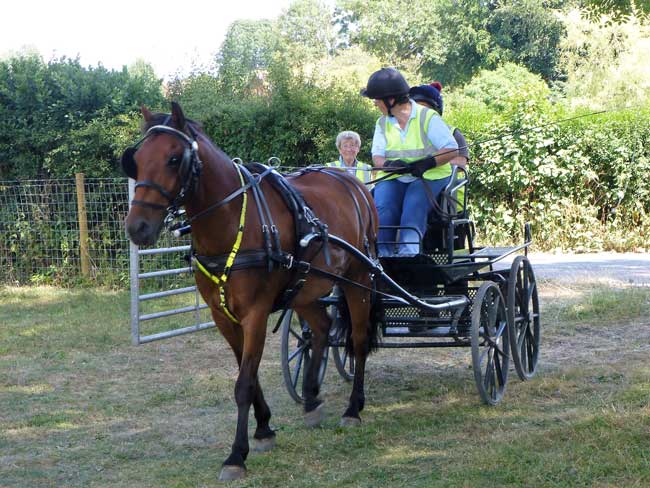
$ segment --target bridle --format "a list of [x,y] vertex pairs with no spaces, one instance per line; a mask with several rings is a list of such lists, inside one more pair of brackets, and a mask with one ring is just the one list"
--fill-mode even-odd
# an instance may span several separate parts
[[172,135],[180,139],[185,145],[181,161],[178,165],[178,172],[181,184],[181,188],[176,197],[156,182],[148,180],[139,181],[135,184],[135,189],[142,187],[154,189],[168,201],[167,205],[134,199],[131,203],[138,206],[166,211],[167,217],[173,217],[177,216],[181,207],[190,193],[195,190],[202,168],[203,164],[198,155],[198,143],[196,139],[197,133],[188,123],[188,127],[192,135],[191,137],[181,131],[167,125],[170,118],[169,115],[162,124],[150,127],[143,137],[132,146],[128,147],[124,152],[121,159],[122,168],[128,177],[137,180],[137,167],[134,156],[140,146],[151,136],[162,133]]
[[[181,181],[181,189],[175,197],[159,184],[149,180],[136,182],[135,189],[140,187],[153,188],[168,201],[167,205],[133,199],[131,203],[133,205],[165,211],[164,225],[168,227],[181,214],[180,209],[190,194],[195,190],[202,171],[203,164],[198,155],[197,133],[191,125],[187,125],[192,135],[191,137],[181,131],[166,125],[170,119],[168,115],[163,123],[149,128],[143,137],[124,151],[121,162],[123,170],[128,177],[137,180],[137,166],[134,158],[134,154],[146,139],[157,133],[164,133],[173,135],[181,139],[185,144],[182,159],[179,165],[179,177]],[[188,226],[194,221],[207,215],[220,207],[229,203],[241,195],[245,195],[248,189],[259,184],[261,180],[271,172],[272,166],[260,174],[251,175],[247,170],[243,175],[241,165],[232,159],[232,164],[240,178],[241,186],[219,201],[210,205],[186,221],[173,225],[171,229]]]

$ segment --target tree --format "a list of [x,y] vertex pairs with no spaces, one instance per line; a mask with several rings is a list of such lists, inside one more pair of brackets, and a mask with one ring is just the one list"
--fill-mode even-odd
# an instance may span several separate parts
[[279,34],[273,22],[266,20],[239,20],[231,24],[216,59],[218,78],[224,91],[231,94],[242,95],[250,94],[260,79],[260,75],[268,68],[280,46],[280,39]]
[[546,8],[537,0],[522,0],[518,1],[505,2],[491,13],[487,23],[487,28],[495,45],[499,47],[500,61],[511,61],[525,66],[532,72],[539,74],[547,80],[554,79],[558,74],[557,67],[560,56],[559,46],[562,39],[567,33],[563,23],[550,9]]
[[646,18],[650,17],[650,3],[646,0],[581,0],[577,5],[584,8],[592,20],[597,20],[601,15],[606,15],[610,17],[613,22],[623,22],[631,17]]
[[400,67],[414,65],[425,79],[438,79],[447,84],[463,84],[481,69],[491,69],[506,61],[512,61],[526,65],[531,70],[548,78],[553,78],[559,52],[558,46],[562,33],[562,25],[555,17],[551,8],[554,4],[540,3],[536,0],[511,0],[480,2],[473,0],[415,0],[407,2],[403,0],[342,0],[342,7],[353,14],[341,17],[354,25],[345,29],[354,33],[351,39],[390,64]]
[[563,86],[565,94],[574,106],[583,105],[594,109],[621,107],[628,105],[641,105],[650,100],[650,69],[647,61],[650,56],[650,25],[633,16],[624,21],[613,22],[612,17],[604,16],[592,21],[579,10],[571,10],[567,15],[568,34],[562,45],[562,66],[566,74],[566,80]]
[[290,53],[294,63],[299,64],[314,62],[333,53],[338,43],[333,22],[333,11],[325,4],[318,0],[295,0],[285,12],[278,18],[278,27],[286,49]]

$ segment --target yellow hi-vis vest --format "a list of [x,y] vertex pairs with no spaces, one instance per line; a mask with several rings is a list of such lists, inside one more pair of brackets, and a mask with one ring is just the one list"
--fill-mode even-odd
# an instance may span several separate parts
[[[402,141],[399,130],[393,124],[388,122],[388,116],[382,116],[378,121],[380,129],[386,140],[386,149],[385,156],[386,160],[394,160],[399,159],[409,163],[434,154],[438,150],[432,144],[427,135],[428,126],[431,118],[440,116],[433,110],[415,103],[416,111],[416,118],[410,120],[404,141]],[[450,164],[446,163],[428,170],[424,173],[423,178],[429,180],[435,180],[445,178],[451,175],[452,171]],[[398,178],[397,174],[386,179]],[[378,177],[385,174],[381,173]]]
[[362,182],[365,184],[373,180],[372,169],[371,171],[372,166],[363,162],[357,161],[355,167],[349,167],[343,162],[340,159],[335,161],[328,163],[324,166],[331,167],[335,167],[345,169],[358,178]]

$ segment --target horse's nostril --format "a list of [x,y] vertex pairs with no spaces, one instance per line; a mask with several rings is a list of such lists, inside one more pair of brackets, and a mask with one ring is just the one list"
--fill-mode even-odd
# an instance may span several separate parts
[[142,220],[141,221],[137,223],[136,233],[139,235],[146,235],[149,231],[150,226],[149,225],[146,221]]
[[142,244],[150,238],[151,230],[151,226],[146,220],[142,219],[138,219],[131,223],[132,224],[127,224],[126,228],[127,234],[132,241],[136,244]]

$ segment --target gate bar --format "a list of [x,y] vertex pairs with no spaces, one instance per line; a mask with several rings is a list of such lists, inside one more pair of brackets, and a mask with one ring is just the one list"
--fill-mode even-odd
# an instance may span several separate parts
[[152,299],[160,298],[170,296],[186,293],[192,292],[196,291],[196,286],[194,285],[192,286],[158,292],[142,295],[139,298],[140,301],[144,301]]
[[199,310],[203,309],[208,308],[207,304],[200,304],[198,307],[193,305],[193,306],[184,307],[176,309],[152,313],[139,316],[139,320],[142,321],[150,320],[158,318],[166,317],[194,311],[198,308]]
[[215,327],[215,322],[208,322],[204,323],[179,329],[172,330],[146,336],[139,337],[139,344],[151,342],[156,340],[168,338],[177,336],[198,331],[204,330]]

